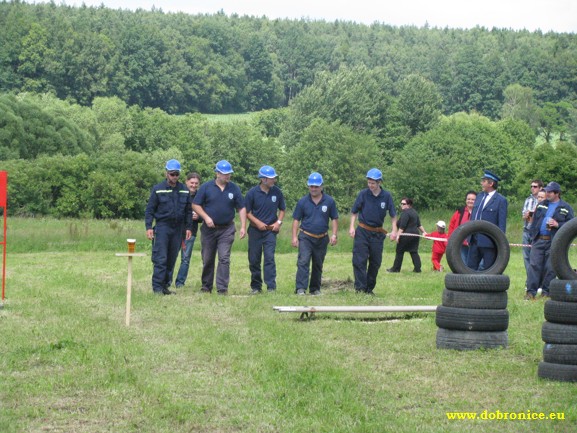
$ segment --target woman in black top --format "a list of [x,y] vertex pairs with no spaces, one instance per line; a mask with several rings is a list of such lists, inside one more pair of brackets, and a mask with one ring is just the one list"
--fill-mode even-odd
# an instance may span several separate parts
[[419,235],[419,232],[426,236],[426,232],[421,223],[418,214],[412,207],[413,203],[412,199],[403,196],[401,203],[401,214],[397,223],[398,228],[396,241],[397,243],[395,260],[392,268],[388,269],[387,272],[400,272],[402,265],[404,253],[409,251],[414,267],[413,272],[421,272],[421,260],[418,252],[420,236],[407,236],[402,234],[408,234]]

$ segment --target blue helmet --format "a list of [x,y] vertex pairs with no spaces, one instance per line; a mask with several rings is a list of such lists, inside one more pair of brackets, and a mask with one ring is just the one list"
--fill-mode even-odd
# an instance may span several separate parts
[[382,180],[382,175],[381,171],[375,168],[371,168],[367,173],[366,178],[371,179],[377,181]]
[[228,174],[233,173],[233,170],[231,165],[228,161],[224,160],[220,160],[222,161],[217,162],[215,168],[215,172],[219,172],[223,174]]
[[275,178],[278,176],[274,168],[270,166],[266,165],[260,168],[258,177],[261,178]]
[[309,175],[307,183],[308,186],[321,186],[323,183],[323,179],[321,174],[317,172],[314,172]]
[[168,161],[167,162],[165,168],[169,171],[180,171],[181,169],[181,165],[178,160],[172,159]]

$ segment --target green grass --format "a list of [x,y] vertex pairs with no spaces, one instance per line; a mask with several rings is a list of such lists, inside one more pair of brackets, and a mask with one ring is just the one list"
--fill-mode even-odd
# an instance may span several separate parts
[[[300,298],[293,294],[297,252],[285,246],[277,257],[279,293],[249,297],[249,274],[245,249],[246,241],[235,241],[229,297],[200,294],[199,245],[194,249],[188,285],[175,296],[157,297],[151,293],[150,244],[144,241],[142,221],[69,221],[13,219],[9,221],[6,299],[0,313],[1,344],[0,361],[0,432],[12,432],[461,432],[465,430],[484,432],[572,432],[577,421],[577,389],[575,384],[547,381],[537,378],[537,364],[542,358],[543,302],[523,302],[524,272],[519,248],[513,250],[507,273],[511,278],[509,297],[509,349],[463,352],[435,349],[436,326],[433,313],[380,314],[324,313],[309,321],[298,321],[298,314],[279,314],[271,308],[276,305],[436,305],[440,303],[444,275],[427,271],[413,275],[408,255],[400,275],[383,272],[392,262],[395,248],[388,241],[374,299],[353,294],[350,245],[343,223],[339,246],[329,249],[325,263],[324,296]],[[564,412],[565,421],[448,421],[446,411],[484,412]],[[114,256],[126,250],[126,237],[137,237],[137,251],[147,253],[147,257],[134,258],[131,327],[124,326],[127,259]],[[424,269],[428,269],[430,245],[422,243]],[[288,224],[281,239],[283,246],[288,240]]]
[[238,122],[246,122],[250,121],[254,117],[257,112],[247,112],[249,113],[231,114],[204,114],[203,116],[207,118],[208,121],[215,122],[231,123]]

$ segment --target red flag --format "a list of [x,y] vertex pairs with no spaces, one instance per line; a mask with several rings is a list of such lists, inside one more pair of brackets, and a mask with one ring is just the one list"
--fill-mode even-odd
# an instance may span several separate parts
[[0,207],[6,207],[7,199],[7,172],[5,171],[0,171]]

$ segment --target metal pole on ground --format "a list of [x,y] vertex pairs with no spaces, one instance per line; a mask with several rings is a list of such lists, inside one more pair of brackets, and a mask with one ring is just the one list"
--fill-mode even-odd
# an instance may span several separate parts
[[437,307],[438,306],[273,306],[273,309],[280,312],[357,312],[435,312]]
[[273,309],[281,313],[301,313],[301,320],[313,315],[318,312],[341,312],[346,313],[369,312],[384,312],[388,313],[393,312],[435,312],[437,307],[438,306],[273,306]]

